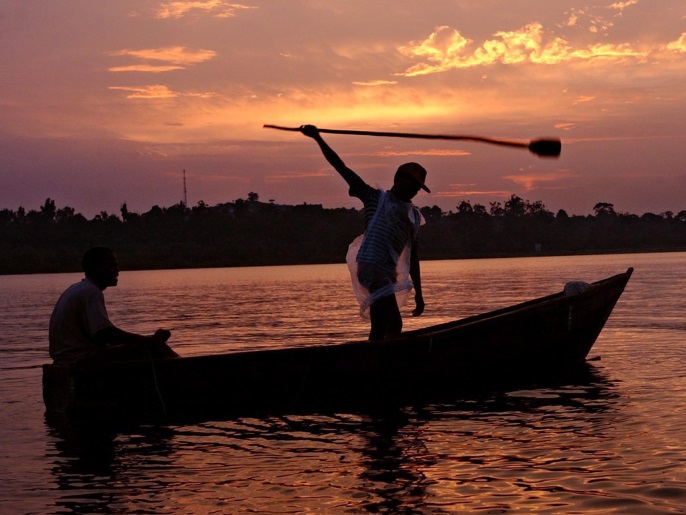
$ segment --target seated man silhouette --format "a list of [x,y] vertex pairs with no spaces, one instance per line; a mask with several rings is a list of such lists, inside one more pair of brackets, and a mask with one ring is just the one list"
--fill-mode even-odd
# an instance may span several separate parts
[[166,343],[171,334],[169,330],[159,329],[150,337],[124,331],[117,327],[110,321],[106,310],[103,292],[107,287],[116,286],[118,282],[119,268],[115,253],[107,247],[93,247],[85,253],[82,260],[82,267],[85,273],[85,278],[69,287],[60,297],[55,306],[49,323],[49,352],[56,365],[92,366],[113,361],[174,357],[179,357]]

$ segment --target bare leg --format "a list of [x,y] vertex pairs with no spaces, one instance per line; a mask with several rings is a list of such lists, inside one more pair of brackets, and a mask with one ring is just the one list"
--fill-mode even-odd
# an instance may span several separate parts
[[395,295],[383,297],[372,304],[370,308],[371,328],[369,340],[377,340],[399,336],[402,330],[402,320],[401,316]]

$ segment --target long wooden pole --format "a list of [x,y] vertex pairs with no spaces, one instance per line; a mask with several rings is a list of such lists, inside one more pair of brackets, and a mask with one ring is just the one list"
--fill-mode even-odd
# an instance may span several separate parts
[[[423,139],[459,140],[481,142],[503,146],[522,148],[526,148],[531,152],[541,157],[559,157],[561,150],[561,141],[556,138],[540,138],[525,142],[470,135],[445,135],[371,131],[328,129],[321,128],[317,130],[321,133],[351,135],[394,137]],[[288,127],[266,124],[262,127],[273,129],[300,132],[300,127]]]

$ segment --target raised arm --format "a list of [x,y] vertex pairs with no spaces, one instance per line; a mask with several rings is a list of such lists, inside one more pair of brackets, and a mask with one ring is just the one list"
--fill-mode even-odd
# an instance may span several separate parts
[[316,126],[310,125],[304,125],[299,128],[303,134],[315,140],[318,144],[325,158],[341,176],[352,189],[358,188],[360,185],[364,185],[364,182],[353,170],[349,169],[338,155],[323,139]]

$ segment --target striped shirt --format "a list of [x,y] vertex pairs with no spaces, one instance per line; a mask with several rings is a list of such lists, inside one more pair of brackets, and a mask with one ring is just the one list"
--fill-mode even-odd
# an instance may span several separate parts
[[404,248],[416,240],[421,218],[419,210],[409,202],[401,201],[390,191],[384,192],[363,183],[357,187],[350,189],[350,195],[358,198],[364,203],[365,231],[365,236],[356,259],[357,263],[373,264],[392,274],[395,273],[399,258]]

